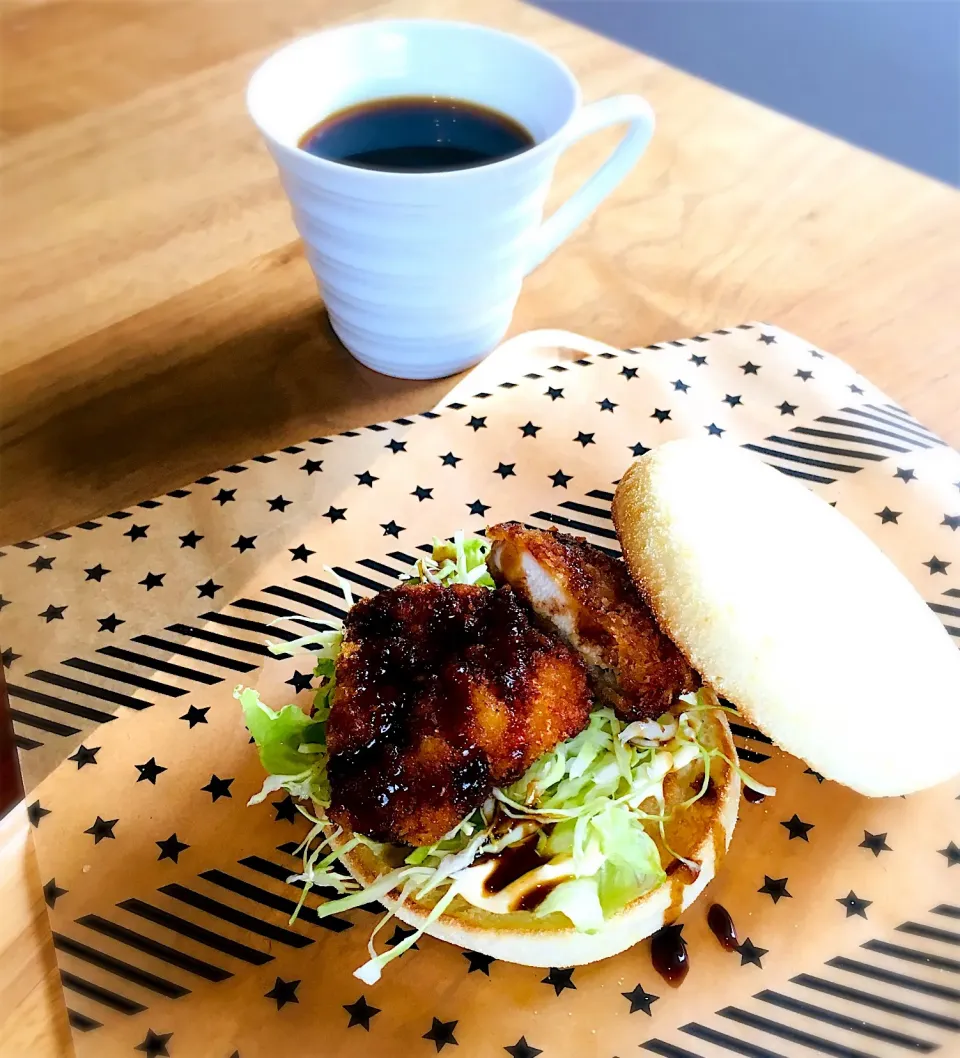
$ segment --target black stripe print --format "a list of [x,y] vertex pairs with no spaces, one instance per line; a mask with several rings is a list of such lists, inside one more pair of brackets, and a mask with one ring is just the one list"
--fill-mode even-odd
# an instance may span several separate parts
[[67,1011],[68,1017],[68,1021],[71,1027],[82,1032],[87,1032],[97,1028],[102,1027],[102,1023],[79,1012],[68,1008]]
[[199,615],[199,619],[226,627],[244,631],[248,631],[260,636],[276,638],[289,641],[299,638],[298,634],[291,631],[267,624],[212,611],[208,611]]
[[764,762],[770,759],[769,755],[765,754],[746,748],[742,748],[738,746],[737,751],[739,759],[752,763],[759,764]]
[[956,607],[938,603],[929,603],[929,608],[936,613],[949,616],[955,616],[960,617],[960,607]]
[[296,948],[303,947],[313,943],[312,939],[260,920],[179,884],[173,883],[161,887],[159,891],[190,906],[264,937]]
[[900,423],[908,425],[922,432],[938,443],[943,443],[939,437],[908,413],[892,404],[880,407],[867,403],[866,407],[890,418]]
[[827,470],[850,473],[857,473],[861,468],[847,464],[835,463],[800,455],[792,452],[783,452],[753,444],[748,443],[741,446],[746,449],[765,456],[774,457],[792,462]]
[[127,997],[87,981],[67,971],[60,970],[60,975],[63,986],[89,999],[129,1016],[147,1010],[146,1006]]
[[178,934],[205,945],[210,948],[254,965],[262,965],[273,960],[274,956],[222,936],[160,908],[135,898],[119,902],[118,907]]
[[407,571],[401,568],[393,568],[388,566],[381,562],[370,559],[362,559],[357,563],[366,568],[382,574],[390,579],[391,582],[395,582],[400,574]]
[[394,551],[389,553],[389,557],[403,563],[405,567],[412,566],[418,559],[403,552]]
[[568,518],[558,514],[541,511],[536,511],[530,517],[554,523],[561,526],[608,539],[617,540],[617,536],[614,530],[606,527],[592,525]]
[[662,1058],[700,1058],[702,1057],[688,1050],[658,1039],[651,1039],[640,1044],[640,1047],[651,1052],[662,1056]]
[[67,725],[11,707],[10,712],[12,719],[27,726],[53,734],[65,736],[79,733],[80,729]]
[[938,1027],[960,1031],[960,1020],[915,1007],[880,996],[844,986],[812,975],[802,974],[791,979],[792,982],[825,994],[874,1008],[892,1014]]
[[390,583],[385,583],[373,580],[360,574],[341,567],[332,567],[337,574],[350,583],[362,587],[369,589],[375,593],[394,585]]
[[864,430],[897,440],[910,445],[915,448],[927,449],[932,447],[930,444],[916,440],[905,432],[882,428],[865,422],[842,419],[832,416],[821,416],[815,421],[833,425]]
[[932,909],[932,913],[938,914],[947,917],[960,920],[960,907],[958,907],[946,904],[941,904]]
[[864,459],[874,461],[881,461],[889,457],[881,453],[844,448],[801,441],[795,438],[776,435],[771,435],[766,438],[767,441],[786,445],[810,451],[856,459]]
[[169,642],[150,635],[136,636],[132,641],[149,647],[236,671],[246,673],[254,670],[257,666],[243,661],[208,652],[197,648]]
[[89,914],[77,919],[78,924],[125,944],[133,948],[209,981],[220,982],[234,975],[229,971],[184,953],[95,914]]
[[[339,603],[345,604],[342,590],[337,586],[310,576],[305,575],[295,578],[296,582],[321,590],[337,599]],[[340,606],[317,600],[314,605],[320,607],[342,618],[346,616],[346,610]]]
[[613,518],[610,508],[600,508],[584,504],[574,501],[566,501],[559,504],[562,509],[570,510],[582,514],[597,517],[609,521]]
[[43,705],[61,712],[91,720],[100,723],[106,723],[116,719],[114,714],[104,712],[98,709],[63,700],[42,692],[8,683],[7,688],[10,696],[37,704]]
[[64,666],[76,669],[108,679],[123,683],[169,697],[180,697],[188,693],[185,689],[171,686],[139,675],[92,662],[82,658],[72,657],[61,662]]
[[821,484],[832,484],[836,479],[801,471],[791,467],[785,467],[770,463],[773,468],[783,474],[792,477],[803,480]]
[[[942,445],[945,443],[925,429],[912,422],[908,421],[882,413],[871,413],[860,408],[842,407],[841,411],[846,414],[853,414],[887,426],[893,427],[909,437],[916,437],[919,441]],[[930,447],[926,443],[923,447]]]
[[731,722],[729,725],[732,732],[740,737],[760,742],[767,745],[773,745],[773,741],[768,736],[753,728],[737,723]]
[[876,1058],[866,1052],[851,1048],[762,1017],[736,1007],[728,1006],[717,1012],[721,1016],[726,1017],[736,1022],[798,1044],[806,1045],[815,1051],[832,1055],[836,1058]]
[[334,616],[341,618],[346,615],[344,611],[323,601],[289,589],[274,585],[263,589],[263,592],[277,596],[306,607]]
[[141,986],[167,998],[179,998],[190,993],[190,989],[160,977],[133,965],[108,955],[54,931],[53,938],[55,948],[118,976],[127,981]]
[[[287,880],[297,869],[288,868],[256,855],[251,855],[238,861],[241,865],[264,875],[302,889],[304,882],[287,882]],[[331,886],[318,886],[314,885],[311,891],[325,898],[332,898],[338,895],[337,891]],[[386,909],[378,901],[360,905],[357,909],[377,914],[383,914]],[[292,842],[278,848],[278,851],[284,851],[298,859],[298,868],[300,858],[296,851],[297,845]]]
[[17,748],[22,750],[29,751],[41,747],[44,743],[20,734],[14,733],[14,742]]
[[929,995],[950,1000],[960,1001],[960,991],[947,986],[924,981],[845,957],[836,957],[827,961],[826,965],[842,970]]
[[223,678],[219,676],[158,659],[122,648],[109,645],[104,647],[98,648],[97,653],[118,659],[156,671],[159,671],[206,685],[213,685],[223,682]]
[[910,449],[874,438],[862,436],[823,430],[811,427],[795,427],[790,432],[810,436],[814,436],[822,438],[873,446],[900,453],[908,453]]
[[243,640],[218,634],[208,630],[178,623],[167,627],[166,631],[171,631],[192,638],[196,638],[222,646],[255,654],[265,657],[272,656],[265,644]]
[[697,1038],[738,1054],[753,1058],[786,1058],[779,1053],[744,1040],[740,1040],[725,1033],[694,1022],[681,1026],[681,1030]]
[[[297,902],[237,878],[218,869],[212,869],[201,873],[200,877],[212,883],[264,906],[277,910],[288,916],[293,915]],[[300,920],[333,932],[342,932],[352,927],[352,923],[344,919],[334,916],[319,918],[315,910],[304,903],[298,916]]]
[[83,682],[57,673],[48,672],[44,670],[35,670],[28,673],[28,677],[65,689],[83,693],[95,698],[134,709],[139,710],[150,708],[152,703],[138,699],[126,694]]
[[611,503],[614,498],[614,494],[601,490],[591,490],[586,495],[590,498],[601,500]]
[[960,961],[923,952],[878,940],[870,940],[861,945],[865,949],[906,961],[956,973],[960,973]]
[[771,990],[763,990],[753,997],[782,1009],[865,1036],[880,1040],[924,1053],[928,1053],[938,1048],[938,1044],[878,1026],[804,1002]]
[[936,940],[955,945],[960,945],[960,933],[913,922],[906,922],[896,927],[897,931],[932,940]]

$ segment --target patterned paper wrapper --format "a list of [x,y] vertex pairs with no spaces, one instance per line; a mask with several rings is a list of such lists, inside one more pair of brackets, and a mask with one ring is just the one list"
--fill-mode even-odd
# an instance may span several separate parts
[[[681,919],[692,968],[683,986],[673,989],[652,968],[648,941],[608,961],[574,969],[536,969],[492,961],[425,937],[369,987],[353,977],[377,916],[364,908],[321,921],[313,893],[295,925],[287,922],[299,892],[285,880],[299,862],[291,853],[309,826],[283,795],[246,808],[263,777],[231,693],[238,682],[258,687],[268,703],[309,702],[309,658],[272,658],[263,642],[304,633],[309,626],[283,616],[340,614],[343,598],[324,566],[334,567],[360,597],[392,583],[434,537],[509,519],[564,529],[616,550],[609,509],[615,483],[633,457],[670,438],[692,435],[743,446],[833,502],[892,557],[955,636],[960,627],[960,457],[844,363],[777,328],[753,324],[647,348],[568,357],[418,415],[311,440],[212,473],[171,493],[64,531],[3,549],[0,633],[29,806],[76,1047],[80,1058],[143,1054],[176,1058],[399,1055],[623,1057],[640,1048],[670,1058],[722,1055],[895,1055],[911,1050],[960,1054],[960,851],[960,779],[908,798],[869,800],[822,778],[745,725],[734,725],[743,764],[779,793],[761,804],[744,803],[728,857],[706,893]],[[904,702],[903,725],[888,734],[914,754],[937,733],[924,728],[923,702]],[[728,909],[739,931],[739,950],[724,951],[706,927],[706,910],[715,901]]]

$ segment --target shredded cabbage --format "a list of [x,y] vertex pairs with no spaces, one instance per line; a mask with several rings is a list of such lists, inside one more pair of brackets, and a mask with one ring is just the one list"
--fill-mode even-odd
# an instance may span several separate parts
[[[249,801],[253,805],[280,788],[317,806],[318,816],[297,805],[313,826],[300,847],[304,868],[287,879],[304,887],[290,922],[294,920],[312,886],[331,887],[337,895],[316,908],[318,918],[336,914],[395,893],[398,906],[443,889],[423,927],[438,919],[457,895],[475,902],[479,899],[466,879],[479,860],[522,842],[536,840],[538,852],[557,881],[534,915],[562,914],[581,932],[595,932],[624,905],[661,884],[666,877],[658,845],[650,830],[658,832],[662,846],[696,870],[700,866],[674,854],[667,843],[665,827],[670,818],[663,787],[666,775],[702,759],[704,776],[698,789],[679,808],[688,807],[708,791],[712,759],[719,756],[738,772],[745,784],[763,793],[776,793],[746,775],[737,762],[700,740],[704,721],[713,710],[725,708],[708,688],[681,697],[682,712],[624,725],[609,708],[595,709],[585,730],[540,757],[517,782],[493,795],[434,845],[410,849],[403,863],[364,888],[343,873],[340,860],[359,844],[381,853],[385,847],[357,834],[335,849],[341,831],[325,836],[323,810],[330,806],[325,727],[335,680],[335,661],[342,644],[342,622],[330,619],[323,630],[286,643],[269,644],[274,653],[316,652],[315,675],[321,679],[311,717],[292,704],[275,713],[250,687],[235,690],[267,775],[262,790]],[[495,587],[485,564],[490,544],[457,531],[449,542],[434,539],[432,556],[418,560],[405,579],[442,584],[467,583]],[[369,985],[378,980],[384,966],[415,944],[423,928],[378,956],[372,942],[393,911],[374,929],[369,945],[371,958],[355,974]],[[353,601],[348,585],[332,569],[349,606]]]

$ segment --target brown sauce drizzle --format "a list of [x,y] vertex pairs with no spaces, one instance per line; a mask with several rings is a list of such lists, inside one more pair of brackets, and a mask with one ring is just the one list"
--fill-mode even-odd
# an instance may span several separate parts
[[766,798],[766,795],[747,786],[744,786],[744,791],[743,791],[745,800],[754,804],[759,804],[764,802]]
[[[520,844],[509,847],[495,856],[481,858],[481,863],[485,859],[494,859],[495,866],[483,883],[484,892],[488,895],[499,893],[519,878],[550,861],[537,852],[537,841],[535,837]],[[545,899],[547,893],[545,892],[538,903]]]
[[532,911],[539,907],[556,886],[569,879],[555,879],[539,884],[521,896],[511,908],[515,911]]
[[710,906],[707,916],[707,924],[723,948],[727,951],[733,951],[737,949],[739,942],[735,925],[728,911],[721,904],[715,903]]
[[663,927],[651,937],[651,957],[654,968],[670,985],[676,987],[680,985],[686,976],[689,969],[689,963],[685,941],[682,936],[682,925],[668,925]]

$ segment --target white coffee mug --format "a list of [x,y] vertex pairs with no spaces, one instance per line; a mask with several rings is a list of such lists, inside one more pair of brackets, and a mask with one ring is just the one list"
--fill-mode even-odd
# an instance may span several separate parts
[[[386,375],[415,379],[443,377],[470,367],[496,346],[508,327],[524,277],[558,247],[627,174],[647,147],[654,127],[653,111],[642,97],[625,94],[583,106],[580,88],[569,69],[551,54],[520,38],[476,25],[432,20],[401,20],[350,25],[300,39],[273,54],[255,71],[248,88],[247,105],[273,156],[337,336],[360,362]],[[470,101],[512,117],[533,134],[534,145],[519,154],[469,168],[430,173],[380,171],[323,159],[299,148],[300,138],[329,114],[364,101],[403,96],[436,96]],[[621,122],[629,125],[622,142],[585,183],[544,222],[544,204],[558,157],[565,148],[589,133]]]

